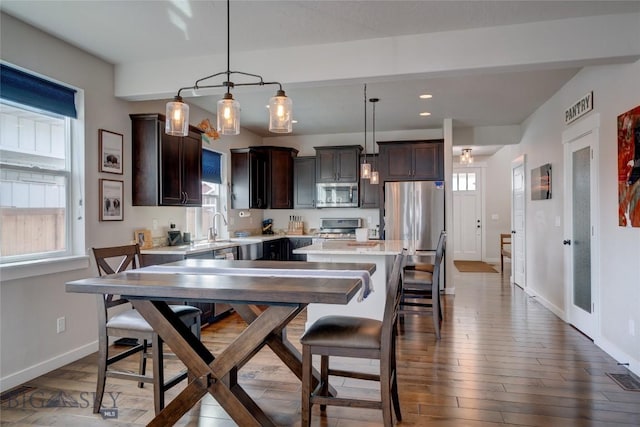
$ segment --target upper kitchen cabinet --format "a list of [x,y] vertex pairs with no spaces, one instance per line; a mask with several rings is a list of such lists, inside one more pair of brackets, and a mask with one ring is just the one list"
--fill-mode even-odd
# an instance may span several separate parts
[[231,166],[232,184],[231,207],[234,209],[267,209],[267,157],[264,151],[250,148],[231,149]]
[[193,126],[189,126],[189,134],[185,137],[178,137],[165,134],[165,116],[158,114],[132,114],[132,163],[133,167],[132,194],[134,206],[201,206],[202,202],[201,188],[202,160],[201,131]]
[[362,147],[358,145],[353,146],[338,146],[314,147],[316,151],[316,183],[322,183],[345,182],[354,183],[359,181],[359,160]]
[[384,142],[378,142],[380,149],[379,157],[381,181],[401,181],[424,180],[444,180],[444,140],[410,141]]
[[267,152],[268,160],[267,168],[269,176],[268,191],[268,204],[271,209],[290,209],[294,207],[294,159],[297,155],[298,151],[292,148],[280,147],[261,147]]
[[292,148],[263,146],[231,150],[232,198],[232,209],[289,209],[293,208],[294,179],[293,174],[293,163],[298,151]]
[[315,157],[297,157],[294,161],[294,208],[298,209],[307,208],[311,209],[316,207],[316,188],[315,183],[316,175],[315,171],[316,161]]
[[[361,178],[359,190],[360,194],[360,208],[380,208],[380,200],[381,184],[371,184],[369,179],[365,179]],[[373,166],[374,170],[379,168],[378,164],[379,162],[377,154],[373,155],[366,155],[367,162]],[[364,161],[365,156],[362,154],[360,162]]]

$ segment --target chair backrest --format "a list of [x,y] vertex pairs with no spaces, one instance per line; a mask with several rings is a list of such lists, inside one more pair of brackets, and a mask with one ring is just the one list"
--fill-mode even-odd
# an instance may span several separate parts
[[[122,272],[128,268],[134,269],[138,267],[138,265],[142,266],[140,259],[140,251],[138,243],[124,246],[97,248],[92,248],[98,270],[99,276]],[[115,269],[109,264],[108,260],[114,261],[115,258],[118,263],[117,267]]]
[[439,287],[440,267],[441,266],[446,246],[446,231],[441,231],[441,232],[436,250],[436,253],[434,263],[434,267],[432,275],[432,289],[435,291],[439,291]]
[[386,299],[383,317],[382,334],[382,342],[383,352],[388,345],[393,345],[393,340],[396,323],[401,296],[401,273],[404,265],[406,254],[406,249],[403,249],[401,253],[395,257],[392,269],[386,287]]
[[[142,267],[140,256],[139,244],[132,245],[127,245],[114,247],[96,248],[92,248],[98,271],[100,276],[118,273],[130,268],[135,270],[138,266]],[[98,310],[103,312],[106,319],[106,309],[129,302],[123,298],[114,299],[112,294],[106,294],[102,300],[104,301],[104,310]],[[119,263],[115,269],[110,265],[108,261]]]
[[500,235],[500,248],[503,249],[505,245],[510,245],[511,243],[511,234],[503,233],[501,234]]

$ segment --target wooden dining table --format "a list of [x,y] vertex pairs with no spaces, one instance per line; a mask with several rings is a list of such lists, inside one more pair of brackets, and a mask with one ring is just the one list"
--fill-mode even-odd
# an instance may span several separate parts
[[[375,264],[356,263],[204,260],[191,259],[174,263],[128,271],[112,275],[72,281],[66,284],[66,292],[120,295],[129,300],[189,370],[188,385],[150,422],[151,426],[173,425],[207,393],[211,394],[239,426],[271,426],[276,425],[238,383],[238,370],[265,346],[269,347],[298,378],[302,378],[301,354],[287,338],[286,325],[311,303],[346,305],[360,291],[364,280],[357,275],[375,273]],[[180,320],[168,306],[167,301],[220,302],[229,303],[248,325],[220,354],[213,355]],[[314,372],[314,378],[319,378],[318,372]],[[272,269],[273,275],[264,273]]]

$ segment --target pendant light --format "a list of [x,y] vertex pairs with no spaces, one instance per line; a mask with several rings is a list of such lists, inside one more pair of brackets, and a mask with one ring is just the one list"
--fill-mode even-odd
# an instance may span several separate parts
[[[279,82],[265,82],[261,75],[230,70],[230,0],[227,0],[227,70],[198,79],[193,86],[180,88],[174,99],[166,104],[166,121],[165,132],[170,135],[179,136],[187,136],[189,123],[189,108],[180,95],[183,90],[190,90],[195,94],[200,89],[227,87],[227,90],[222,99],[217,102],[217,124],[218,132],[223,135],[237,135],[240,131],[240,104],[232,96],[231,89],[237,86],[250,86],[279,85],[275,96],[269,100],[269,131],[275,133],[292,133],[292,101],[286,95]],[[232,74],[236,74],[257,79],[257,81],[245,83],[233,83],[230,78]],[[200,84],[208,80],[222,75],[226,75],[226,80],[219,84]]]
[[364,151],[363,162],[361,163],[360,174],[360,179],[371,179],[371,165],[367,161],[367,100],[366,89],[367,87],[365,83],[364,88]]
[[[375,151],[376,140],[375,133],[376,129],[375,122],[376,112],[375,114],[376,108],[376,103],[379,102],[379,98],[372,98],[368,100],[373,104],[373,125],[372,123],[373,131],[373,142],[372,140],[373,148],[374,153]],[[371,171],[370,183],[375,185],[379,183],[379,174],[376,168]],[[377,158],[375,158],[376,165],[377,167]]]
[[464,165],[468,165],[473,163],[474,159],[471,155],[471,148],[463,148],[460,156],[459,163]]

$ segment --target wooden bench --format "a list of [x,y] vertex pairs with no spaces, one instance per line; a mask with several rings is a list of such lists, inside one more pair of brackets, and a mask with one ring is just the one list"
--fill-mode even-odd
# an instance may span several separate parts
[[504,257],[511,259],[511,234],[504,233],[500,235],[500,251],[501,269],[502,273],[504,269]]

